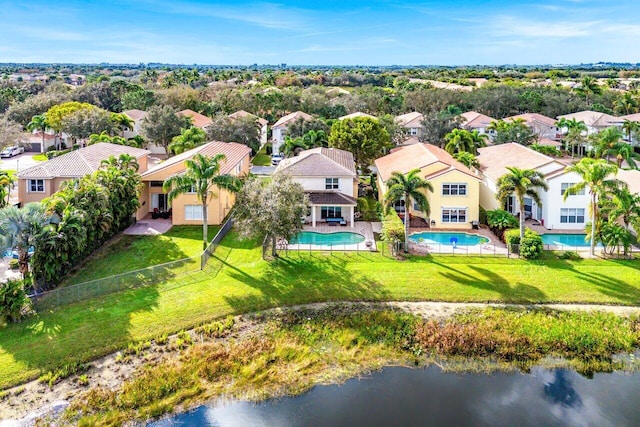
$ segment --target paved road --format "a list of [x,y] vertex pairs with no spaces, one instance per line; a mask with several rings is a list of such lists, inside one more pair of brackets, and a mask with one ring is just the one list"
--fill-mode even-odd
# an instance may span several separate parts
[[35,153],[25,153],[18,156],[10,158],[4,158],[0,160],[0,170],[16,170],[14,171],[23,170],[33,166],[39,163],[32,158]]

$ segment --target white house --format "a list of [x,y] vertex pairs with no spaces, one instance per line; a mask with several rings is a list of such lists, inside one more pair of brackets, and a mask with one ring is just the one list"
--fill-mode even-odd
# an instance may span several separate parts
[[273,146],[272,153],[279,153],[281,145],[284,141],[285,136],[289,125],[295,122],[300,119],[307,121],[314,118],[310,115],[301,111],[297,111],[284,116],[277,121],[272,127],[272,142]]
[[588,213],[589,197],[587,189],[579,194],[571,195],[564,201],[563,196],[565,189],[581,181],[580,177],[575,173],[565,171],[567,164],[516,143],[509,143],[480,148],[478,158],[482,181],[480,187],[480,205],[487,210],[503,208],[515,215],[519,213],[520,209],[516,199],[513,195],[504,207],[496,200],[497,188],[497,182],[499,178],[508,172],[507,167],[516,167],[522,169],[533,169],[542,173],[549,187],[548,191],[539,190],[542,206],[538,206],[531,198],[525,198],[525,216],[536,220],[547,229],[554,229],[573,230],[582,232],[589,218]]
[[606,128],[614,126],[620,127],[625,120],[605,113],[587,110],[574,113],[558,116],[557,119],[559,120],[564,118],[568,120],[574,119],[579,122],[582,121],[586,125],[588,134],[590,135],[601,131]]
[[407,135],[411,137],[421,138],[424,133],[424,127],[422,123],[424,119],[424,117],[421,113],[417,112],[412,112],[401,115],[395,117],[395,121],[406,130]]
[[264,146],[267,142],[268,128],[268,121],[253,114],[247,112],[243,110],[241,110],[231,114],[228,116],[231,120],[235,120],[241,118],[250,117],[255,119],[260,129],[260,147]]
[[310,222],[314,227],[319,223],[336,224],[354,226],[355,210],[357,203],[358,179],[355,162],[352,153],[341,149],[321,147],[302,151],[298,156],[284,159],[278,165],[276,172],[282,171],[290,175],[294,181],[300,183],[309,197],[311,209],[306,221]]
[[142,121],[147,115],[146,111],[136,109],[126,110],[121,113],[128,117],[134,122],[133,126],[133,130],[128,130],[124,132],[124,137],[128,139],[128,138],[132,138],[140,134],[140,130]]
[[542,139],[559,140],[562,136],[560,130],[556,125],[556,120],[552,118],[536,113],[525,113],[527,114],[522,114],[505,118],[504,121],[513,121],[521,118],[525,123],[538,138],[539,140]]
[[497,121],[490,117],[480,113],[473,111],[467,111],[469,112],[462,113],[461,116],[463,120],[461,126],[465,129],[470,131],[477,130],[481,134],[487,134],[491,138],[493,138],[494,132],[487,129],[493,121]]

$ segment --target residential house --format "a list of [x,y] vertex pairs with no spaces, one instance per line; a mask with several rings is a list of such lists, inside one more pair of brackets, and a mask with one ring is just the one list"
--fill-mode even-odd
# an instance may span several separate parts
[[148,150],[108,143],[98,143],[72,151],[18,172],[18,200],[22,205],[32,202],[38,202],[45,198],[50,196],[58,191],[62,183],[69,180],[78,179],[99,169],[103,160],[107,160],[111,156],[117,157],[122,154],[127,154],[135,157],[139,165],[139,172],[145,172],[148,166],[147,162]]
[[[380,200],[383,200],[387,189],[386,183],[395,171],[404,174],[418,168],[420,177],[428,180],[432,184],[434,192],[425,192],[431,209],[429,215],[422,211],[418,205],[409,206],[409,215],[423,218],[431,228],[471,229],[474,222],[479,221],[479,192],[480,178],[468,168],[456,160],[444,150],[434,145],[419,143],[395,149],[392,153],[376,160],[375,164],[378,170],[377,186]],[[404,211],[404,202],[395,208]]]
[[51,148],[55,148],[56,140],[56,135],[52,133],[44,132],[44,150],[42,150],[43,140],[43,131],[36,131],[28,136],[25,146],[26,151],[41,153],[39,152],[45,152]]
[[147,116],[147,112],[142,110],[134,109],[126,110],[121,113],[128,117],[134,122],[133,126],[133,130],[126,130],[124,133],[124,137],[128,139],[128,138],[132,138],[140,134],[141,124],[143,119]]
[[395,117],[395,122],[404,128],[408,136],[411,137],[421,138],[424,133],[424,128],[423,123],[424,117],[421,113],[417,112],[411,112],[401,115]]
[[490,117],[480,113],[473,111],[469,111],[461,114],[462,121],[461,127],[470,131],[477,130],[481,134],[486,134],[492,139],[494,135],[494,131],[487,129],[491,123],[497,120]]
[[247,112],[243,110],[241,110],[231,114],[228,116],[232,121],[241,118],[250,117],[255,119],[260,129],[260,147],[264,146],[267,142],[268,128],[268,121],[253,114]]
[[501,205],[496,199],[498,188],[497,181],[504,175],[508,173],[507,167],[515,167],[521,169],[532,169],[540,172],[544,177],[549,187],[548,192],[540,188],[539,193],[542,206],[537,205],[531,198],[525,197],[524,202],[525,217],[536,220],[547,229],[562,229],[583,231],[588,217],[588,208],[589,200],[588,189],[563,200],[564,190],[581,181],[580,176],[573,172],[566,172],[567,164],[516,143],[507,143],[480,148],[478,158],[482,181],[480,187],[480,204],[485,210],[504,209],[516,215],[521,211],[515,196],[511,196],[505,206]]
[[212,119],[206,116],[189,109],[186,109],[175,113],[179,116],[185,117],[189,117],[193,126],[206,130],[206,127],[213,123]]
[[604,113],[588,110],[559,116],[556,118],[559,120],[564,118],[568,120],[574,119],[579,122],[581,121],[585,123],[589,135],[597,133],[609,127],[615,126],[620,127],[624,120],[620,118]]
[[354,226],[355,210],[357,204],[358,184],[358,178],[355,162],[352,153],[341,149],[320,147],[302,151],[298,156],[284,159],[278,165],[276,172],[284,172],[290,175],[294,181],[300,183],[309,197],[311,209],[306,221],[311,223],[314,227],[319,223],[328,223]]
[[556,120],[552,118],[536,113],[526,113],[505,118],[504,121],[514,121],[518,119],[524,120],[524,122],[538,138],[539,140],[543,138],[554,140],[559,140],[562,136],[560,130],[556,125]]
[[[615,178],[616,178],[625,183],[626,183],[631,193],[640,195],[640,170],[630,169],[619,169],[617,174]],[[636,229],[632,226],[630,226],[630,231],[637,235]]]
[[350,119],[362,117],[366,117],[374,120],[378,120],[378,118],[372,115],[366,113],[360,112],[356,112],[337,118],[340,120]]
[[284,141],[287,131],[289,125],[295,122],[300,119],[307,121],[314,119],[312,116],[308,114],[301,111],[297,111],[286,115],[279,119],[272,127],[272,142],[273,146],[272,151],[274,153],[281,153],[281,148],[280,148]]
[[[141,174],[142,180],[142,189],[140,195],[140,207],[135,217],[140,220],[154,213],[170,213],[173,225],[194,225],[202,223],[202,205],[195,193],[182,194],[169,203],[167,192],[163,189],[164,181],[172,175],[183,173],[186,168],[185,162],[196,154],[201,154],[207,156],[214,156],[218,154],[225,154],[225,160],[221,161],[220,174],[229,174],[240,177],[248,175],[251,151],[249,147],[242,144],[213,141],[170,158]],[[208,224],[213,225],[221,224],[235,203],[235,195],[225,190],[216,189],[208,204]]]
[[[629,139],[629,135],[627,135],[627,132],[623,131],[623,135],[624,139],[632,144],[632,145],[637,146],[639,142],[639,136],[637,132],[632,132]],[[618,117],[622,122],[627,121],[635,122],[640,123],[640,113],[634,113],[636,114],[631,114]]]

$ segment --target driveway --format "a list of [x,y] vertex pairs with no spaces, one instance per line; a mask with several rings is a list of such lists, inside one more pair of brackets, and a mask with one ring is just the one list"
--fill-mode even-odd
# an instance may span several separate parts
[[33,156],[39,153],[26,153],[10,158],[6,158],[0,159],[0,170],[10,170],[19,171],[26,169],[35,165],[40,162],[33,160]]

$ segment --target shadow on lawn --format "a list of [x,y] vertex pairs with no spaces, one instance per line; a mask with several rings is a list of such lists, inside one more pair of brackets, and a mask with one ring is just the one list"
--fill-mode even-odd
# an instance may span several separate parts
[[223,272],[233,278],[259,291],[257,295],[233,296],[226,296],[225,300],[238,312],[244,312],[252,310],[276,306],[284,306],[322,301],[348,300],[357,301],[381,300],[387,298],[387,292],[381,284],[369,276],[356,274],[346,269],[348,260],[336,257],[325,257],[313,259],[308,257],[302,258],[289,257],[276,260],[269,264],[259,276],[250,275],[241,269],[229,264],[224,259],[218,259],[224,266]]

